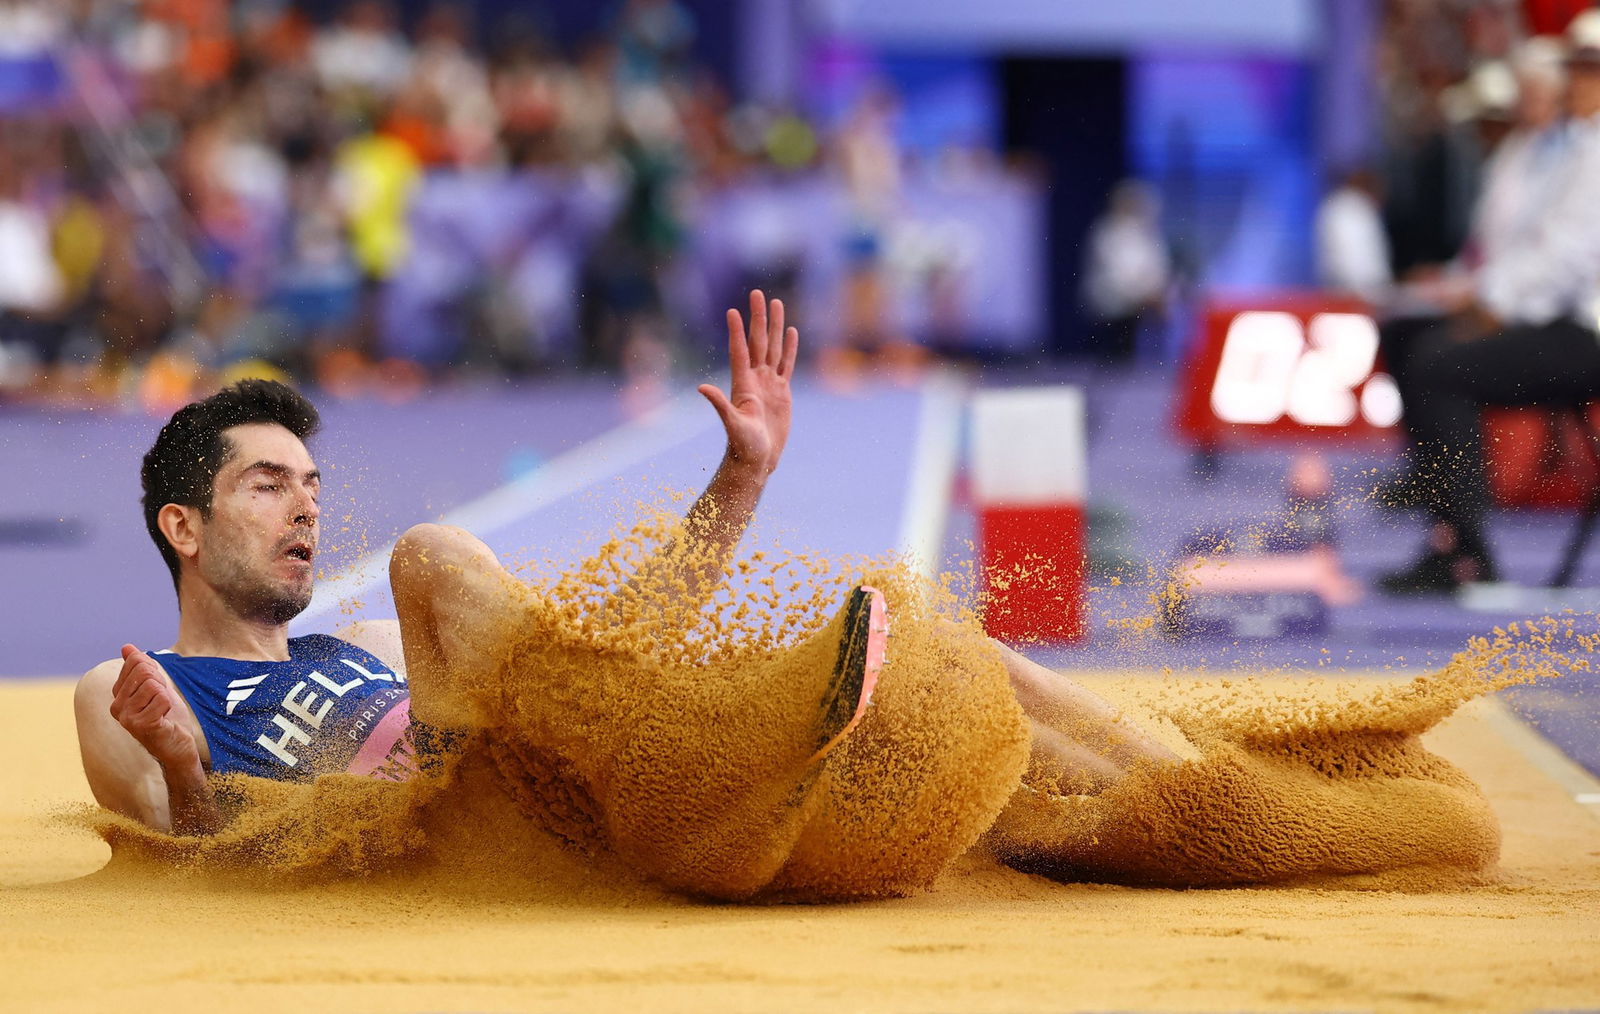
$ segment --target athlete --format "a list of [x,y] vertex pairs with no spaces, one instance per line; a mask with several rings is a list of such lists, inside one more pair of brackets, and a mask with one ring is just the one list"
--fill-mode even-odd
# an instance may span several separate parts
[[[301,781],[332,770],[403,780],[454,731],[502,728],[577,765],[628,748],[616,737],[657,720],[689,721],[681,701],[655,698],[655,714],[618,714],[617,699],[575,698],[554,674],[542,694],[499,694],[494,680],[512,680],[502,664],[508,617],[524,617],[526,636],[563,640],[566,654],[542,652],[542,664],[591,672],[610,664],[603,648],[574,642],[550,621],[553,607],[509,574],[485,545],[461,529],[422,524],[406,532],[393,550],[390,572],[398,620],[353,624],[336,634],[289,638],[286,625],[309,604],[318,549],[320,474],[305,442],[320,424],[315,407],[283,384],[247,380],[178,411],[161,432],[141,468],[147,529],[171,571],[179,602],[179,636],[169,648],[149,652],[130,644],[81,678],[74,701],[84,768],[97,801],[156,829],[182,834],[214,833],[225,821],[209,776],[235,772]],[[874,588],[857,588],[838,618],[811,641],[788,652],[783,685],[763,688],[763,744],[726,742],[740,755],[717,756],[663,734],[641,762],[678,796],[703,795],[712,809],[755,815],[722,837],[751,842],[740,854],[755,854],[764,834],[797,834],[795,820],[768,815],[797,812],[821,762],[863,716],[882,664],[888,605]],[[654,577],[695,596],[712,587],[747,526],[789,435],[798,331],[785,325],[783,304],[754,291],[748,331],[738,310],[727,312],[731,381],[728,393],[709,383],[698,388],[724,423],[727,450],[709,486],[687,514],[681,531],[691,551],[664,555],[670,572]],[[1084,790],[1104,786],[1141,760],[1172,756],[1079,686],[996,644],[1018,699],[1032,718],[1031,747]],[[597,767],[580,773],[618,809],[661,806],[637,767],[625,787]],[[649,701],[650,686],[683,685],[664,669],[617,674],[635,700]],[[666,824],[662,834],[695,841],[711,833],[692,821]],[[726,884],[760,877],[731,858]],[[704,848],[680,856],[704,875]],[[668,846],[657,840],[635,848],[656,855]],[[737,770],[739,790],[714,775]]]

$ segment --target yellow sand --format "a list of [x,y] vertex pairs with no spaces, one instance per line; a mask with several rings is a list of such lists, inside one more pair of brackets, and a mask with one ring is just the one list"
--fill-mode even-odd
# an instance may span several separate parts
[[[586,858],[551,836],[508,833],[525,820],[501,793],[483,793],[446,827],[429,828],[440,853],[460,860],[389,875],[264,884],[246,868],[219,875],[125,863],[77,880],[105,863],[106,845],[48,814],[89,797],[76,761],[67,682],[0,685],[0,918],[0,1010],[428,1010],[837,1009],[912,1010],[1524,1009],[1593,1006],[1600,996],[1600,823],[1502,733],[1509,721],[1493,701],[1474,701],[1423,739],[1482,789],[1504,832],[1499,866],[1485,884],[1418,893],[1300,888],[1189,890],[1067,885],[1005,869],[977,854],[963,858],[928,892],[903,900],[823,906],[729,906],[687,902]],[[1334,699],[1341,687],[1308,679],[1215,686],[1241,705]],[[1090,682],[1136,711],[1134,692],[1151,686],[1149,676]],[[485,839],[522,845],[490,857],[470,846]]]
[[[124,820],[103,826],[113,845],[157,863],[260,878],[390,873],[475,862],[504,871],[503,853],[525,849],[531,823],[573,850],[628,872],[606,877],[716,900],[828,902],[910,896],[926,889],[980,839],[1011,866],[1061,879],[1177,887],[1310,883],[1361,875],[1367,886],[1409,888],[1487,883],[1499,854],[1499,825],[1476,784],[1417,738],[1462,704],[1501,687],[1588,668],[1597,639],[1576,616],[1539,621],[1476,639],[1440,673],[1367,694],[1213,693],[1166,680],[1152,704],[1190,759],[1180,764],[1143,764],[1096,796],[1063,794],[1060,770],[1028,767],[1029,727],[1009,689],[1002,658],[949,585],[930,586],[897,560],[860,565],[802,554],[752,561],[703,604],[685,578],[713,565],[702,540],[684,540],[676,518],[655,514],[549,585],[507,580],[471,586],[451,627],[463,664],[448,678],[469,693],[478,732],[426,777],[398,786],[332,774],[307,787],[236,778],[225,782],[242,815],[210,839],[171,839]],[[844,620],[827,616],[832,596],[863,578],[882,589],[893,610],[894,647],[864,720],[821,765],[811,762]],[[465,809],[508,795],[526,821],[477,827],[470,839],[451,839]],[[1064,715],[1061,731],[1093,750],[1113,731]],[[806,599],[781,605],[774,580],[799,570]],[[427,669],[412,674],[419,698],[440,687]],[[523,879],[550,880],[535,858]]]
[[[1271,943],[1296,917],[1282,899],[1349,912],[1397,887],[1412,893],[1400,908],[1458,917],[1500,897],[1549,906],[1549,888],[1577,892],[1580,925],[1597,890],[1593,859],[1532,884],[1499,867],[1502,823],[1464,756],[1445,760],[1418,738],[1493,688],[1586,667],[1598,639],[1573,617],[1494,632],[1434,676],[1388,685],[1128,681],[1113,691],[1140,724],[1155,725],[1186,762],[1143,766],[1096,796],[1061,795],[1050,771],[1027,768],[1029,733],[998,656],[956,594],[920,583],[903,564],[756,555],[703,603],[691,577],[715,563],[665,513],[606,543],[581,567],[543,582],[471,585],[452,635],[474,666],[456,671],[482,727],[425,776],[401,785],[332,774],[306,786],[227,778],[221,787],[235,820],[210,839],[171,839],[121,819],[92,821],[117,849],[111,866],[86,882],[17,895],[34,907],[17,946],[64,952],[47,928],[65,912],[68,926],[98,902],[142,931],[165,925],[147,966],[184,956],[174,984],[193,978],[292,989],[304,978],[324,988],[370,991],[416,980],[456,991],[404,1005],[484,1008],[472,989],[532,989],[512,1004],[574,1005],[576,987],[670,989],[668,983],[734,990],[719,1006],[794,1006],[844,995],[867,1006],[1182,1006],[1169,995],[1119,999],[1129,974],[1109,978],[1095,1000],[1081,958],[1120,936],[1103,961],[1178,960],[1211,926],[1204,899],[1244,896]],[[832,616],[842,591],[866,578],[891,602],[895,638],[871,710],[822,765],[812,762],[843,620]],[[1255,978],[1249,1000],[1219,1002],[1203,967],[1154,982],[1204,1007],[1302,1005],[1306,985]],[[1166,894],[1062,885],[1004,868],[996,859],[1055,879],[1189,887],[1253,883],[1300,886],[1272,894]],[[1314,974],[1317,1007],[1405,1001],[1409,995],[1340,997],[1341,974]],[[644,912],[676,932],[605,940]],[[790,932],[820,923],[826,957],[814,964]],[[1143,909],[1190,898],[1188,933]],[[1048,973],[1018,958],[1052,936],[1057,944]],[[686,900],[686,896],[762,903],[739,912]],[[778,901],[858,902],[858,908],[776,907]],[[750,945],[760,939],[776,944],[768,965]],[[942,929],[933,946],[921,941],[923,920]],[[429,973],[440,953],[467,963]],[[871,995],[851,992],[858,976],[878,983]],[[881,978],[885,953],[907,970]],[[420,699],[435,676],[413,672]],[[164,935],[196,940],[172,952]],[[1155,926],[1160,947],[1138,947]],[[958,976],[971,948],[980,963]],[[1088,726],[1073,737],[1095,747]]]

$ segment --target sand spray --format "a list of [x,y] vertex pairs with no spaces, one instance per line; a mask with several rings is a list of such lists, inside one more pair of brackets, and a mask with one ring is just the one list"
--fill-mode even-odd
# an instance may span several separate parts
[[[1474,640],[1440,672],[1397,684],[1345,684],[1333,695],[1249,680],[1155,680],[1138,692],[1140,704],[1183,738],[1183,760],[1138,765],[1100,792],[1077,792],[1029,760],[1030,733],[998,652],[982,634],[968,580],[956,575],[929,582],[903,559],[838,558],[768,546],[725,566],[688,539],[667,505],[655,504],[571,571],[514,583],[507,606],[477,632],[483,664],[464,677],[483,714],[494,716],[416,780],[398,784],[332,773],[302,785],[235,776],[216,780],[233,819],[217,836],[174,838],[102,812],[92,818],[124,866],[157,864],[199,874],[249,869],[259,879],[387,875],[440,877],[458,889],[617,899],[662,892],[734,900],[826,901],[909,895],[928,888],[970,851],[1060,879],[1177,886],[1304,882],[1417,889],[1492,880],[1499,849],[1499,826],[1481,793],[1463,773],[1422,746],[1419,736],[1473,697],[1586,668],[1597,639],[1590,617],[1566,616],[1510,626]],[[886,592],[893,636],[876,695],[861,724],[820,763],[807,763],[818,702],[838,642],[838,611],[849,589],[866,582]]]

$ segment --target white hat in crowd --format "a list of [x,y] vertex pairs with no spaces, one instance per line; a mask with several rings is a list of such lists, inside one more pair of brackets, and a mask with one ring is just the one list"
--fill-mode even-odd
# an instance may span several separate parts
[[1567,63],[1591,66],[1600,65],[1600,9],[1591,8],[1578,15],[1569,25],[1567,31],[1568,54]]

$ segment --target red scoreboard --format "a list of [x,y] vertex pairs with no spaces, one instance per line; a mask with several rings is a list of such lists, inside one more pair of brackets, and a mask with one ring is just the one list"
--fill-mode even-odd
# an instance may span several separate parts
[[1181,435],[1204,447],[1277,437],[1343,440],[1385,438],[1394,433],[1402,411],[1394,380],[1380,368],[1377,324],[1362,302],[1314,293],[1282,293],[1248,299],[1215,299],[1203,306],[1197,339],[1179,381],[1176,424]]
[[[1175,424],[1180,435],[1198,447],[1210,449],[1263,440],[1323,441],[1382,440],[1396,435],[1403,408],[1394,380],[1382,369],[1376,322],[1363,302],[1318,292],[1282,292],[1243,297],[1215,297],[1202,306],[1196,339],[1178,381]],[[1496,502],[1504,506],[1570,507],[1584,503],[1600,479],[1584,436],[1570,418],[1543,408],[1495,408],[1484,413],[1484,445],[1489,484]],[[1589,408],[1600,426],[1600,403]]]

